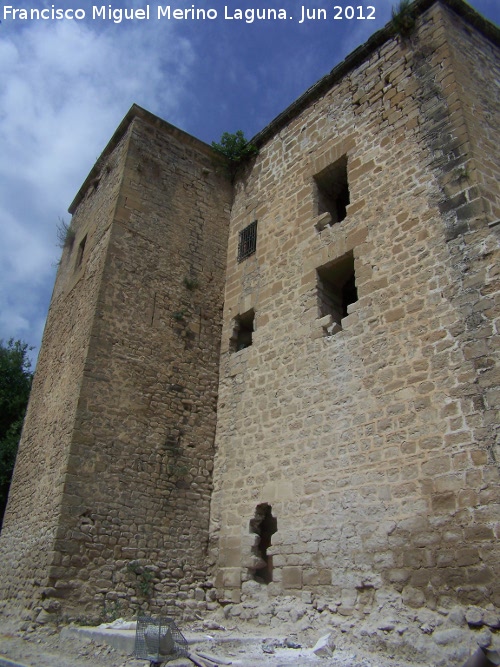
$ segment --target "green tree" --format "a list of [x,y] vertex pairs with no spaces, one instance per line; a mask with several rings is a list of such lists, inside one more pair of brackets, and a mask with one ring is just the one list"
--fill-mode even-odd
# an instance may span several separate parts
[[0,527],[1,527],[18,446],[32,382],[31,362],[28,357],[29,348],[27,343],[17,340],[10,339],[6,345],[0,339]]
[[255,155],[259,152],[257,147],[246,140],[242,130],[238,130],[235,134],[224,132],[221,138],[220,143],[212,142],[212,147],[215,152],[224,163],[225,169],[232,182],[233,181],[239,166],[250,156]]

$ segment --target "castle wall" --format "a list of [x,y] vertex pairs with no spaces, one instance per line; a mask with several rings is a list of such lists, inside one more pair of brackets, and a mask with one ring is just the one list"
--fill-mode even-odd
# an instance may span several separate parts
[[[269,625],[290,620],[304,630],[314,620],[398,649],[404,644],[426,664],[436,663],[426,644],[457,646],[467,626],[484,629],[483,646],[499,626],[498,517],[498,146],[498,47],[451,9],[452,5],[420,1],[417,31],[403,39],[384,30],[256,137],[261,151],[237,175],[235,189],[213,165],[211,148],[137,107],[132,107],[74,200],[71,230],[60,264],[0,542],[0,589],[5,611],[28,609],[29,619],[82,618],[89,620],[148,611],[188,617],[223,602],[225,614]],[[447,662],[462,659],[469,637]],[[205,579],[214,574],[215,590]]]
[[[391,38],[269,138],[237,186],[230,227],[211,532],[217,584],[221,598],[234,604],[228,614],[272,624],[277,608],[274,596],[295,594],[310,607],[281,611],[280,620],[296,620],[316,608],[330,619],[358,618],[390,602],[411,609],[498,604],[498,562],[493,552],[498,533],[498,466],[492,451],[496,403],[493,349],[498,298],[498,228],[492,225],[492,196],[484,193],[494,178],[492,133],[499,101],[480,95],[486,126],[469,111],[470,96],[464,97],[465,76],[479,68],[487,80],[498,65],[498,50],[446,9],[436,4],[419,19],[418,33],[406,40]],[[345,219],[337,223],[323,211],[324,179],[340,180],[345,155],[350,201]],[[257,252],[238,262],[240,232],[257,219]],[[357,294],[342,320],[332,303],[345,299],[340,288],[353,269]],[[255,313],[251,345],[238,350],[238,327]],[[247,596],[257,588],[270,602],[254,605]],[[276,524],[257,529],[264,511],[271,512]],[[264,555],[259,542],[277,528]],[[337,284],[329,300],[324,297],[327,280]]]
[[[139,608],[170,613],[201,604],[195,597],[195,582],[204,581],[212,471],[223,287],[231,188],[226,179],[214,173],[210,148],[141,110],[134,109],[123,137],[127,153],[119,171],[119,187],[113,212],[103,211],[108,222],[105,265],[96,266],[92,254],[83,257],[81,276],[100,272],[91,299],[87,293],[78,296],[90,314],[83,327],[74,309],[72,315],[78,339],[87,351],[76,370],[80,373],[79,384],[71,387],[73,410],[59,491],[57,523],[51,567],[45,570],[47,612],[92,619],[135,611]],[[83,200],[78,203],[74,216],[77,240],[94,221],[94,212]],[[106,184],[93,179],[96,196],[110,197]],[[30,445],[30,454],[42,446],[44,431],[40,429]],[[65,351],[64,331],[60,321],[53,334]],[[67,288],[61,275],[55,290]],[[72,289],[76,295],[80,288],[78,282]]]

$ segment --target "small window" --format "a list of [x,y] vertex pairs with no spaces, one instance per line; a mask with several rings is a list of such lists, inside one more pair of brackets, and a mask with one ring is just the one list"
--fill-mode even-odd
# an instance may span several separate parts
[[253,309],[243,314],[237,316],[234,321],[233,333],[231,339],[231,347],[233,352],[235,352],[246,348],[252,345],[254,326],[255,312]]
[[254,221],[239,233],[238,258],[239,262],[256,252],[257,226],[257,221]]
[[324,326],[326,333],[331,334],[341,330],[341,320],[348,315],[348,306],[356,302],[358,298],[355,277],[353,252],[351,252],[338,259],[317,269],[317,284],[318,318],[329,318]]
[[77,269],[81,266],[83,259],[84,252],[87,238],[87,234],[85,236],[80,243],[78,249],[75,268]]
[[322,216],[328,213],[330,218],[327,224],[331,224],[339,223],[345,219],[347,206],[349,205],[350,201],[349,189],[347,177],[347,156],[345,155],[331,165],[326,168],[314,177],[317,189],[317,215]]

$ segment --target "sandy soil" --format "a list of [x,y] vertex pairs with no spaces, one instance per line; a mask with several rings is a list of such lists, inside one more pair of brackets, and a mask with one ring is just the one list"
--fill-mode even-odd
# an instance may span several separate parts
[[[273,629],[273,637],[262,636],[262,628],[248,626],[226,630],[192,632],[197,628],[182,629],[191,640],[194,636],[198,641],[189,649],[199,653],[206,653],[223,659],[236,667],[256,667],[262,665],[278,667],[304,667],[309,666],[326,667],[413,667],[409,664],[386,656],[369,655],[363,651],[336,647],[330,657],[318,657],[312,651],[311,642],[301,642],[301,638],[295,635],[286,636],[286,627],[281,634]],[[149,662],[136,659],[109,646],[73,637],[61,637],[60,631],[44,626],[26,633],[0,626],[0,656],[33,667],[149,667]],[[185,658],[167,663],[171,667],[192,667],[193,663]],[[297,643],[302,646],[293,648]]]

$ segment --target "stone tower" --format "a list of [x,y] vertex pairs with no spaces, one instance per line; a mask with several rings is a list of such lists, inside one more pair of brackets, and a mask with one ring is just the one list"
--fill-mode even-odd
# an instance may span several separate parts
[[1,575],[2,594],[22,607],[43,604],[44,611],[97,618],[112,607],[116,611],[142,605],[175,613],[174,604],[193,583],[204,580],[213,461],[221,319],[231,190],[225,178],[215,175],[211,148],[134,105],[128,113],[75,198],[70,210],[73,216],[60,263],[2,535]]

